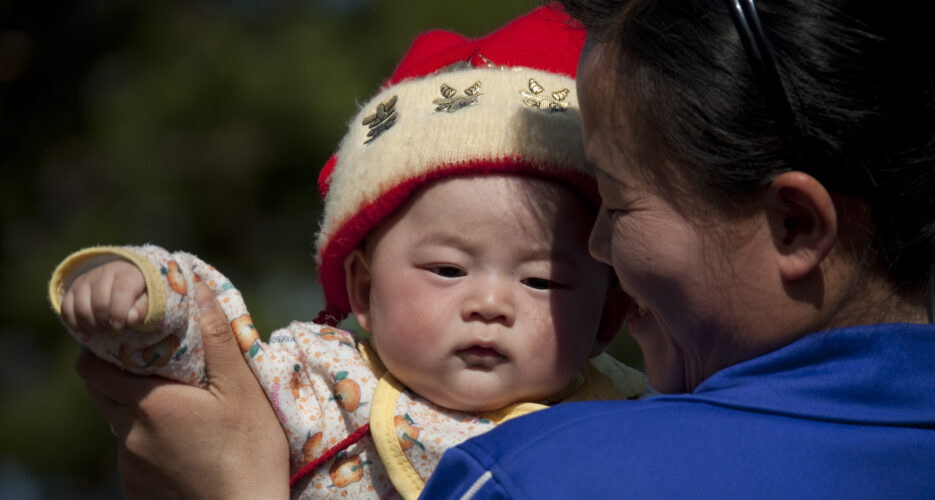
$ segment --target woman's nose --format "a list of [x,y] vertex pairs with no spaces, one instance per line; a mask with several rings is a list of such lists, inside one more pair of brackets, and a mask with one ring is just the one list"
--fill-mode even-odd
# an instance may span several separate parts
[[515,319],[515,305],[513,299],[512,285],[511,280],[499,278],[478,279],[468,299],[463,303],[462,318],[466,321],[498,322],[511,327]]
[[596,218],[589,237],[589,252],[593,258],[605,264],[612,265],[610,250],[611,233],[609,216],[606,213],[602,206],[600,212]]

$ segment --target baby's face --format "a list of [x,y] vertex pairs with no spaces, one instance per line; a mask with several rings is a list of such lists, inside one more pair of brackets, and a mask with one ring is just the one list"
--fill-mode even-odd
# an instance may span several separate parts
[[443,180],[428,186],[374,233],[369,250],[369,279],[361,296],[370,298],[367,312],[355,311],[362,325],[373,333],[373,344],[388,369],[409,388],[435,403],[455,410],[476,411],[496,409],[518,401],[535,401],[560,391],[573,380],[590,354],[599,352],[596,338],[610,275],[607,267],[591,259],[586,248],[593,215],[584,202],[566,187],[540,180],[513,176],[484,176]]

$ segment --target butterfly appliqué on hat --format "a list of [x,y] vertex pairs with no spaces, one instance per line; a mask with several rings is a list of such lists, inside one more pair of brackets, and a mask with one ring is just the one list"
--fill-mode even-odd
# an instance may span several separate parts
[[520,93],[523,97],[523,102],[528,106],[550,111],[555,112],[565,111],[569,104],[564,100],[571,92],[566,88],[552,92],[551,97],[543,95],[544,89],[535,79],[530,78],[528,82],[528,90],[521,90]]
[[435,99],[432,102],[437,105],[435,111],[444,111],[452,113],[466,107],[477,103],[478,99],[482,94],[480,91],[481,87],[481,83],[477,81],[473,84],[464,90],[464,95],[457,95],[457,90],[446,84],[441,84],[440,91],[443,97]]
[[369,126],[370,129],[367,134],[368,139],[364,141],[364,144],[368,144],[374,140],[395,124],[398,116],[395,107],[397,100],[397,96],[393,95],[388,101],[378,104],[376,111],[362,120],[362,125]]

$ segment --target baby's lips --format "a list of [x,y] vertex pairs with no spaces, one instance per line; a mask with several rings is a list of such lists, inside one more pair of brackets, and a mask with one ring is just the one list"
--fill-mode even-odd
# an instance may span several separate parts
[[475,345],[459,351],[469,355],[482,356],[482,357],[489,356],[503,357],[503,355],[496,349],[492,347],[487,347],[480,345]]
[[469,367],[478,368],[490,369],[508,359],[507,356],[491,345],[485,344],[474,344],[459,350],[456,353]]

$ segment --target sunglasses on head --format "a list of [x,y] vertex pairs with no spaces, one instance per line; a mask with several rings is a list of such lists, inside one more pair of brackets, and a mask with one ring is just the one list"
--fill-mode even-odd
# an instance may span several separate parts
[[729,11],[760,88],[764,95],[768,109],[776,121],[778,129],[791,160],[797,163],[803,163],[803,135],[793,112],[783,85],[779,77],[773,52],[760,22],[754,0],[727,0]]

